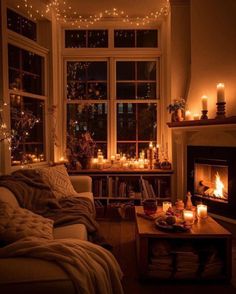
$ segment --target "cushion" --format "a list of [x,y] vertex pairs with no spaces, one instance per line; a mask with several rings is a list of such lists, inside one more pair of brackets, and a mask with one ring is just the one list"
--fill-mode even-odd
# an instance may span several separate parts
[[9,244],[23,238],[30,237],[34,237],[48,239],[53,239],[53,220],[48,219],[34,213],[28,210],[19,207],[15,208],[4,202],[0,202],[0,240],[4,242],[5,244]]
[[58,199],[62,197],[69,196],[77,196],[77,192],[75,191],[71,182],[65,166],[63,165],[56,165],[58,166],[48,167],[42,168],[38,170],[39,174],[41,175],[44,182],[49,185],[55,197]]

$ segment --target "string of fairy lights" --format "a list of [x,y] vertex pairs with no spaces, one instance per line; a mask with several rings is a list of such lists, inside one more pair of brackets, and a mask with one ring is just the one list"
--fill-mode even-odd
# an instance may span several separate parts
[[70,1],[53,0],[43,8],[40,9],[35,5],[33,0],[17,0],[19,1],[16,5],[17,9],[21,10],[22,8],[28,15],[28,17],[36,21],[38,19],[46,17],[50,12],[54,11],[58,22],[71,25],[71,26],[79,28],[85,27],[86,28],[92,26],[100,21],[107,20],[112,19],[110,20],[118,19],[127,24],[139,26],[144,26],[149,24],[169,14],[169,0],[166,0],[162,7],[161,7],[156,11],[151,12],[144,16],[130,17],[124,10],[120,10],[116,8],[107,9],[92,15],[86,16],[80,14],[78,10],[70,5]]

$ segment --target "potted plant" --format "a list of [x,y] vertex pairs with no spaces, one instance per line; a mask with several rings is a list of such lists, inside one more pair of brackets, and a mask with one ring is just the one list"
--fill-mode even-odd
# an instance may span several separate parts
[[170,111],[168,112],[173,114],[171,116],[171,120],[172,122],[183,121],[184,119],[184,112],[186,103],[185,99],[181,98],[180,99],[176,99],[172,102],[174,103],[169,104],[167,108]]
[[68,135],[67,140],[67,156],[71,166],[71,168],[75,168],[76,166],[77,161],[79,161],[80,165],[81,165],[82,169],[86,169],[90,168],[90,163],[91,159],[94,155],[96,150],[97,149],[96,144],[92,138],[90,132],[88,131],[84,131],[79,134],[78,139],[71,135]]

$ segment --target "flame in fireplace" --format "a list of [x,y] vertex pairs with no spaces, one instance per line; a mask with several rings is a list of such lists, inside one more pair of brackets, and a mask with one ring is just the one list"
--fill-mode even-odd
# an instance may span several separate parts
[[220,176],[218,172],[217,172],[215,176],[216,177],[215,182],[215,186],[214,195],[217,197],[223,197],[223,193],[224,185],[222,181],[220,180]]

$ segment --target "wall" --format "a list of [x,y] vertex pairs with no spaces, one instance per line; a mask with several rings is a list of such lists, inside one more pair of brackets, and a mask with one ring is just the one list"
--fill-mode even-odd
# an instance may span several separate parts
[[191,0],[191,79],[190,88],[188,96],[188,106],[191,111],[200,113],[201,107],[201,101],[200,97],[204,94],[208,95],[209,99],[208,101],[209,117],[214,119],[216,111],[216,84],[222,81],[225,85],[226,107],[226,112],[227,116],[236,115],[236,59],[235,55],[236,49],[236,0]]

